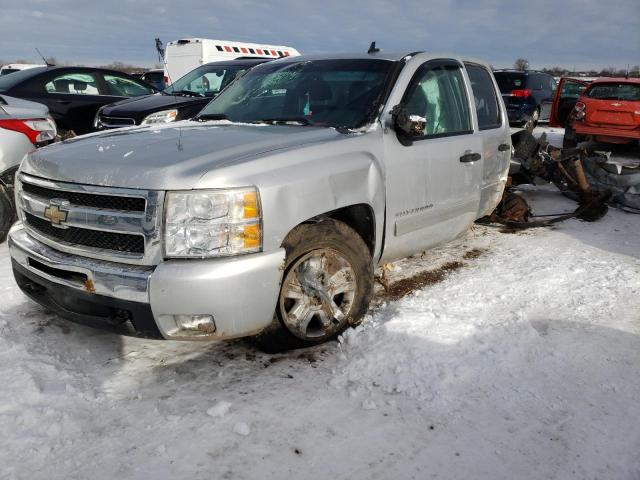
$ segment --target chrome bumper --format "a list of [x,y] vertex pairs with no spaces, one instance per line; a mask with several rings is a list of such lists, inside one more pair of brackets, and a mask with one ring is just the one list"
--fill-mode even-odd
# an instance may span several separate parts
[[[60,252],[32,238],[19,222],[9,232],[9,243],[10,253],[13,261],[31,274],[57,285],[81,294],[90,302],[93,295],[149,305],[158,328],[165,339],[194,340],[235,338],[257,333],[271,322],[279,292],[285,255],[284,248],[271,252],[221,259],[202,260],[198,259],[165,261],[156,266],[131,265],[104,261]],[[192,335],[176,332],[175,315],[211,315],[215,323],[215,331],[207,334]]]

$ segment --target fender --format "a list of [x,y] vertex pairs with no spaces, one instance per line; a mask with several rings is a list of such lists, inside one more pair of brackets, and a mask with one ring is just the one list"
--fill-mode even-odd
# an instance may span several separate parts
[[259,190],[263,216],[263,248],[265,252],[279,248],[287,234],[297,225],[320,215],[342,208],[358,204],[370,205],[376,219],[374,256],[375,261],[380,257],[383,247],[385,196],[385,174],[382,159],[381,128],[375,128],[370,132],[345,134],[343,138],[330,144],[316,144],[274,153],[253,160],[249,174],[235,176],[233,169],[220,169],[202,178],[197,188],[204,188],[208,185],[232,184],[238,186],[256,185]]

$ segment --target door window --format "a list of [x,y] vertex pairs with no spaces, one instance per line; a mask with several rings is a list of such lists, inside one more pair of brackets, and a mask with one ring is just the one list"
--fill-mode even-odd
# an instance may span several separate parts
[[469,109],[461,68],[457,66],[433,66],[428,63],[421,66],[414,76],[406,92],[404,102],[408,115],[416,115],[425,119],[424,137],[442,136],[471,133]]
[[478,120],[479,129],[483,130],[497,128],[501,127],[501,116],[497,96],[490,73],[483,66],[472,64],[466,64],[467,73],[470,78]]
[[98,95],[100,94],[97,81],[94,75],[86,73],[67,73],[54,78],[45,84],[45,88],[48,93],[60,93],[82,95]]
[[150,95],[154,93],[153,89],[147,86],[125,77],[112,74],[105,74],[104,77],[105,82],[109,90],[109,94],[114,96],[131,97],[135,97],[145,95]]

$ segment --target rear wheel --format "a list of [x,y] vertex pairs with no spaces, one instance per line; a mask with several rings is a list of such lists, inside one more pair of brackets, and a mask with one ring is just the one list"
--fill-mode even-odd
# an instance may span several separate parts
[[272,323],[254,339],[262,350],[272,353],[311,346],[334,338],[350,326],[357,325],[365,314],[373,291],[373,268],[371,256],[368,248],[360,236],[346,224],[332,219],[327,219],[317,223],[300,225],[290,233],[284,243],[287,254],[284,274],[275,314]]

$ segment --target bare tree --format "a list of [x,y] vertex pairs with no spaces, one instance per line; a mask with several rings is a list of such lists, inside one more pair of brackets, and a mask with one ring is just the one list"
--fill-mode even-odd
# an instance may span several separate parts
[[518,70],[527,70],[529,67],[529,63],[527,59],[523,58],[518,58],[514,63],[514,68]]

